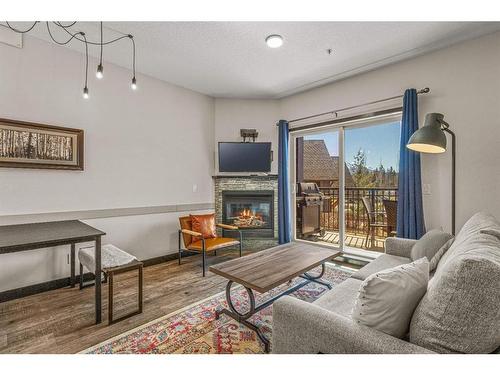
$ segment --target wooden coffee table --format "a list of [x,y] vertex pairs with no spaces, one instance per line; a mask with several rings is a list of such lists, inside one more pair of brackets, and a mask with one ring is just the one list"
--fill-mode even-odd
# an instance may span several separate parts
[[[226,290],[226,298],[229,309],[219,308],[216,312],[216,320],[222,314],[226,314],[256,332],[264,345],[265,351],[269,352],[270,342],[262,333],[257,326],[247,320],[256,313],[269,306],[276,300],[299,289],[312,282],[321,284],[331,289],[331,284],[321,280],[325,270],[325,262],[332,259],[341,254],[340,251],[297,242],[278,246],[253,254],[212,266],[208,269],[212,272],[228,279]],[[236,310],[231,298],[231,288],[234,283],[242,285],[248,293],[250,305],[249,311],[244,313]],[[255,300],[254,291],[264,293],[291,280],[296,277],[300,277],[305,280],[282,292],[278,295],[257,306]],[[323,267],[318,275],[313,275],[306,273],[317,266]]]

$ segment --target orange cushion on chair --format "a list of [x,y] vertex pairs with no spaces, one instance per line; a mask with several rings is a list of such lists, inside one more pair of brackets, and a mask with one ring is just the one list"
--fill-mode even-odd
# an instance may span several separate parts
[[[192,229],[193,231],[201,233],[205,239],[208,238],[213,238],[217,237],[215,221],[215,214],[208,214],[204,215],[190,215],[192,223]],[[197,239],[192,239],[195,240]]]
[[[207,239],[205,244],[206,248],[205,249],[207,252],[227,247],[237,245],[240,243],[238,240],[230,238],[224,238],[218,237],[220,238],[211,238]],[[188,246],[188,250],[202,251],[202,240],[194,241]]]

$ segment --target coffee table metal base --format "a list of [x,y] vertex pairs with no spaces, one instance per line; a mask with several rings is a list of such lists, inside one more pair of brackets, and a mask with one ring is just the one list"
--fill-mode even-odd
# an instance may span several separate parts
[[285,295],[288,295],[312,282],[314,282],[325,286],[329,289],[331,289],[331,285],[321,279],[325,271],[325,265],[324,262],[321,266],[321,270],[320,274],[315,276],[308,273],[305,273],[299,277],[305,280],[273,297],[261,304],[256,306],[255,297],[253,292],[250,288],[243,286],[246,290],[249,297],[250,307],[248,312],[244,313],[239,312],[234,306],[231,296],[231,288],[233,284],[233,281],[228,281],[226,288],[226,299],[229,309],[223,308],[217,309],[215,315],[216,319],[219,319],[220,315],[223,314],[227,315],[255,332],[264,345],[264,349],[266,353],[269,353],[270,347],[270,342],[256,325],[248,321],[254,314],[271,305],[275,301]]

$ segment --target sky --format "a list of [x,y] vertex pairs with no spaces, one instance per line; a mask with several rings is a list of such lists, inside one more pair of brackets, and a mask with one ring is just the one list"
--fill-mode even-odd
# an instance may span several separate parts
[[[353,162],[355,156],[359,149],[364,150],[367,160],[367,166],[372,169],[376,168],[382,163],[386,169],[391,165],[396,171],[398,170],[399,156],[400,126],[400,122],[393,122],[385,124],[365,127],[363,128],[346,128],[345,133],[345,149],[346,161],[348,164]],[[310,140],[323,139],[331,156],[338,156],[338,131],[330,131],[325,133],[306,136],[303,139]]]

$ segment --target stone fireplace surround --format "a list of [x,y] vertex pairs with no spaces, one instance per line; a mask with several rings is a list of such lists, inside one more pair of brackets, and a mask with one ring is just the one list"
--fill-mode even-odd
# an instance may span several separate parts
[[222,223],[222,216],[223,208],[222,204],[224,191],[240,191],[244,192],[259,191],[273,191],[273,204],[274,238],[278,238],[278,203],[277,199],[278,195],[278,179],[277,175],[218,175],[213,177],[214,179],[215,191],[215,208],[216,220],[218,223]]

